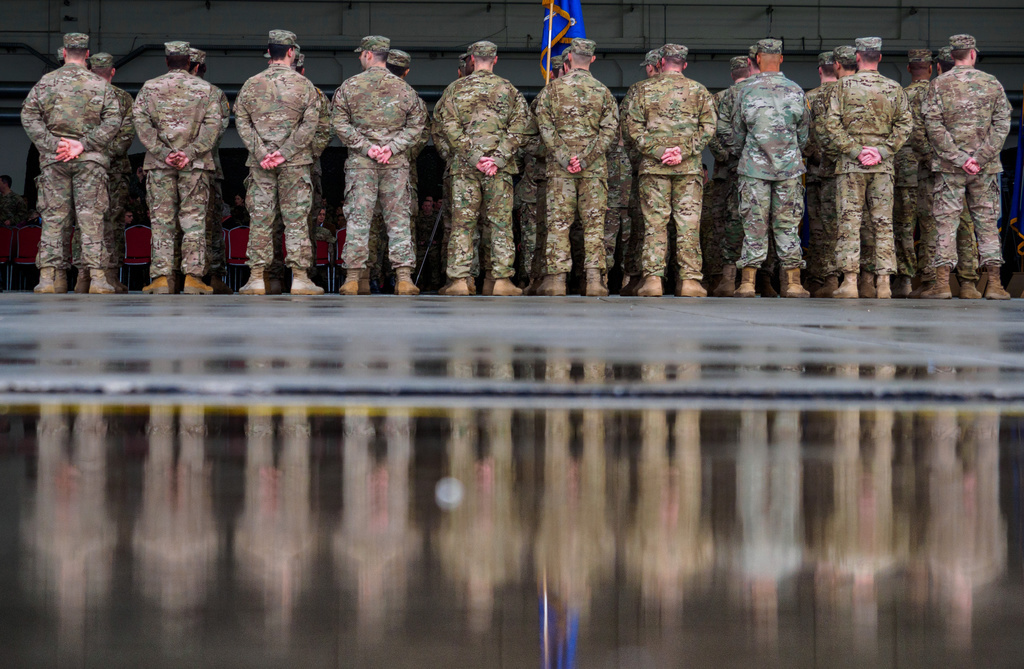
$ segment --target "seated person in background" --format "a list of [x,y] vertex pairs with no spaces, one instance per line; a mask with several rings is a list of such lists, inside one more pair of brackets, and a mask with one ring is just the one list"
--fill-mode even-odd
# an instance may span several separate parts
[[240,194],[236,194],[233,201],[234,203],[231,209],[231,215],[234,220],[233,227],[249,227],[250,223],[250,217],[245,205],[245,198]]
[[11,227],[19,226],[25,222],[28,217],[27,205],[23,197],[12,190],[12,178],[8,175],[0,175],[0,225]]

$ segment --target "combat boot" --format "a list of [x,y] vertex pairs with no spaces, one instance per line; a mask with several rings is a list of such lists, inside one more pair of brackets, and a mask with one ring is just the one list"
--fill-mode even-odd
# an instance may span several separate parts
[[144,287],[142,292],[146,294],[171,294],[172,290],[171,283],[168,276],[161,276],[155,278],[150,284]]
[[249,279],[246,284],[239,289],[238,293],[242,295],[267,295],[264,268],[252,268]]
[[930,288],[934,283],[934,274],[930,272],[920,272],[921,280],[917,288],[914,288],[911,292],[909,296],[910,299],[920,299],[921,294]]
[[790,269],[784,269],[781,277],[782,285],[782,297],[787,298],[809,298],[810,294],[801,284],[801,272],[800,268],[792,268]]
[[935,268],[935,278],[931,285],[919,295],[921,299],[951,299],[952,295],[949,283],[950,268],[945,266]]
[[115,287],[111,285],[107,279],[105,270],[93,269],[88,270],[90,277],[88,294],[114,294],[116,291]]
[[397,281],[395,291],[396,295],[409,296],[415,296],[420,294],[420,289],[412,282],[412,270],[409,266],[396,268]]
[[290,290],[290,294],[295,295],[324,295],[324,289],[318,286],[310,279],[306,270],[296,269],[293,272],[293,276]]
[[538,291],[538,295],[545,296],[566,296],[566,277],[565,273],[558,273],[556,274],[550,274],[546,275]]
[[689,297],[700,298],[707,297],[707,291],[698,281],[691,279],[684,279],[677,281],[675,293],[676,297]]
[[756,275],[755,284],[757,286],[756,291],[761,297],[768,298],[775,298],[780,296],[775,290],[771,280],[771,274],[765,270],[759,270]]
[[586,269],[586,280],[585,295],[589,297],[605,297],[609,295],[609,291],[606,285],[600,269],[592,268]]
[[527,286],[524,291],[524,295],[529,296],[535,296],[540,284],[540,280],[536,278],[531,278]]
[[894,298],[904,299],[910,296],[912,289],[911,277],[904,275],[898,275],[891,290],[893,299]]
[[79,269],[78,272],[73,292],[77,294],[88,294],[90,291],[90,281],[91,277],[88,269]]
[[659,297],[663,296],[663,284],[662,277],[654,275],[645,275],[643,283],[637,292],[637,297]]
[[821,287],[812,294],[813,298],[822,298],[827,299],[832,298],[835,291],[838,290],[838,276],[832,275],[827,277]]
[[733,297],[736,289],[736,271],[737,269],[735,264],[725,264],[723,268],[720,281],[714,289],[712,293],[714,297]]
[[107,269],[105,273],[108,283],[113,286],[116,294],[124,294],[128,293],[128,289],[126,285],[121,282],[119,278],[117,269]]
[[57,270],[52,267],[45,267],[40,269],[40,278],[39,282],[34,289],[34,293],[45,294],[52,294],[56,293],[55,284],[55,277]]
[[858,286],[858,274],[855,272],[845,272],[843,278],[843,282],[833,293],[832,297],[838,299],[857,299],[861,296]]
[[372,291],[371,284],[371,280],[369,274],[369,270],[364,269],[358,284],[358,290],[357,294],[364,296],[371,295]]
[[476,280],[472,275],[466,278],[467,289],[471,295],[476,295],[477,291]]
[[66,294],[68,291],[67,270],[63,269],[56,269],[54,275],[53,282],[55,294]]
[[279,295],[283,294],[283,283],[281,278],[276,276],[266,276],[265,272],[265,295]]
[[891,299],[892,295],[890,281],[890,277],[887,275],[877,275],[875,281],[875,290],[877,299]]
[[982,293],[977,290],[976,281],[960,280],[960,288],[958,298],[961,299],[982,299],[983,297]]
[[499,278],[494,281],[491,295],[496,296],[502,296],[513,297],[522,295],[523,291],[512,283],[508,278]]
[[734,291],[733,296],[743,298],[751,298],[757,295],[755,286],[757,275],[757,267],[746,267],[741,269],[741,279],[740,286]]
[[620,296],[631,297],[637,296],[637,292],[642,284],[642,275],[636,274],[631,275],[627,275],[627,281],[620,290]]
[[456,278],[450,280],[448,284],[444,287],[444,296],[469,296],[472,294],[470,291],[467,278]]
[[482,294],[485,296],[492,296],[494,289],[495,279],[489,270],[485,275],[483,283]]
[[185,278],[183,286],[183,293],[190,295],[204,295],[213,294],[213,288],[207,284],[203,282],[202,277],[197,275],[187,274]]
[[349,268],[346,275],[346,279],[338,291],[340,295],[353,296],[360,294],[360,287],[365,269],[361,268]]
[[214,294],[221,295],[229,295],[234,294],[233,289],[229,286],[217,275],[212,275],[210,279],[209,284],[213,289]]
[[1001,282],[1000,269],[999,265],[989,265],[984,268],[988,276],[988,283],[984,295],[985,299],[994,300],[1007,300],[1011,299],[1011,295],[1003,287]]
[[865,271],[861,271],[858,277],[858,294],[861,299],[873,299],[876,297],[875,284],[875,278],[873,273]]

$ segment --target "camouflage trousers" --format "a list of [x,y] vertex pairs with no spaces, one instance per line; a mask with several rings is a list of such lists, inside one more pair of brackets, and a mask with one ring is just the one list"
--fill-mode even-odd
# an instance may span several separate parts
[[152,251],[151,276],[156,277],[170,276],[173,271],[177,270],[175,250],[180,235],[181,250],[180,271],[185,274],[201,276],[206,273],[206,222],[209,193],[209,173],[202,170],[155,169],[147,171],[147,200],[150,208],[152,235],[151,247]]
[[645,224],[641,207],[639,189],[640,178],[638,172],[634,170],[628,207],[631,226],[630,235],[624,251],[622,260],[624,275],[640,275],[643,271],[643,246],[645,235]]
[[411,204],[408,184],[409,170],[402,168],[384,168],[380,169],[346,169],[346,187],[344,211],[347,222],[347,235],[343,252],[346,266],[353,269],[366,268],[369,257],[369,238],[373,215],[379,201],[388,236],[390,261],[394,268],[411,267],[415,264],[415,255],[412,240]]
[[700,249],[700,224],[703,187],[701,175],[672,175],[640,174],[640,200],[645,223],[643,250],[643,274],[664,277],[666,271],[669,243],[669,223],[674,220],[675,228],[676,262],[679,270],[678,279],[702,280],[702,259]]
[[322,170],[319,156],[314,160],[311,166],[310,175],[312,190],[312,203],[308,217],[310,230],[313,230],[320,209],[325,207],[322,184]]
[[513,188],[511,175],[500,172],[492,177],[477,172],[453,175],[452,194],[452,229],[449,241],[447,276],[453,279],[466,278],[472,275],[478,235],[482,246],[478,267],[490,270],[494,279],[509,278],[514,275],[515,250],[512,217]]
[[867,259],[877,275],[893,275],[895,268],[895,259],[892,217],[894,191],[892,174],[881,172],[869,173],[844,173],[837,176],[838,227],[836,248],[837,268],[844,273],[855,273],[861,270],[861,245],[862,227],[868,229],[874,240],[873,257]]
[[129,174],[113,173],[108,173],[108,207],[105,214],[103,227],[104,241],[104,248],[107,258],[106,269],[118,269],[123,262],[125,255],[124,224],[124,217],[129,195]]
[[450,239],[452,224],[452,178],[447,168],[442,179],[442,196],[443,200],[442,217],[442,225],[441,246],[440,251],[441,257],[442,269],[447,275],[448,263],[448,248]]
[[714,189],[715,228],[718,240],[718,251],[722,264],[735,264],[739,261],[742,250],[744,234],[744,224],[739,211],[739,200],[738,175],[736,171],[736,162],[728,164],[730,177],[723,180],[717,180]]
[[67,269],[70,255],[70,231],[75,220],[82,237],[82,260],[79,269],[103,269],[107,267],[109,254],[104,247],[104,219],[109,201],[107,172],[100,164],[89,161],[72,161],[67,163],[54,163],[43,168],[37,180],[38,196],[37,207],[42,217],[42,227],[36,262],[37,267]]
[[523,202],[518,206],[517,215],[520,233],[520,250],[517,260],[525,275],[529,276],[532,268],[537,247],[537,236],[538,202]]
[[998,223],[1001,207],[998,174],[987,174],[969,175],[965,173],[950,173],[936,172],[933,176],[933,207],[936,229],[935,256],[932,263],[933,267],[953,267],[957,262],[956,243],[956,233],[965,204],[974,223],[974,231],[977,239],[979,263],[982,267],[1002,265],[1003,261],[1000,246]]
[[799,232],[804,210],[804,188],[801,177],[777,181],[768,181],[740,175],[738,179],[739,209],[744,231],[741,256],[737,266],[741,268],[752,267],[760,268],[768,258],[771,236],[774,240],[778,258],[783,269],[804,268]]
[[209,194],[206,218],[206,237],[208,268],[209,273],[215,276],[223,276],[226,270],[224,237],[222,224],[223,218],[223,180],[216,179],[216,172],[207,172],[209,183]]
[[893,210],[893,226],[896,267],[898,275],[913,277],[916,271],[916,258],[914,244],[914,231],[917,221],[917,212],[918,188],[916,184],[912,186],[896,186]]
[[547,178],[537,180],[537,195],[535,229],[535,240],[533,254],[530,260],[529,275],[531,279],[540,280],[548,273],[546,252],[548,237],[547,212]]
[[[922,279],[926,281],[933,280],[935,275],[933,260],[935,256],[937,240],[937,231],[933,214],[933,180],[931,170],[922,170],[919,174],[918,209],[919,242],[917,248],[917,266]],[[973,222],[967,207],[963,207],[956,235],[957,258],[957,274],[961,279],[974,282],[978,280],[978,251]]]
[[377,208],[371,221],[367,247],[367,257],[366,268],[369,272],[369,278],[374,281],[381,282],[385,274],[391,270],[387,257],[388,242],[389,238],[386,231],[382,212]]
[[809,245],[807,257],[808,278],[821,282],[837,273],[835,248],[837,234],[836,179],[832,177],[823,177],[819,181],[807,183],[807,206],[809,222]]
[[572,268],[571,248],[569,232],[577,211],[583,224],[584,248],[584,269],[605,269],[603,242],[604,222],[607,199],[607,184],[604,178],[573,178],[549,177],[547,181],[547,239],[545,248],[547,271],[551,274],[568,274]]
[[312,188],[309,173],[310,165],[280,166],[269,171],[253,165],[250,169],[246,205],[251,217],[249,242],[247,251],[249,267],[267,270],[275,264],[275,239],[284,239],[285,264],[292,269],[307,270],[313,261],[311,241],[309,235],[308,214],[312,199]]
[[629,243],[631,231],[631,223],[628,207],[609,207],[606,212],[604,235],[604,244],[606,260],[606,266],[609,272],[616,266],[616,248],[623,249],[623,254]]

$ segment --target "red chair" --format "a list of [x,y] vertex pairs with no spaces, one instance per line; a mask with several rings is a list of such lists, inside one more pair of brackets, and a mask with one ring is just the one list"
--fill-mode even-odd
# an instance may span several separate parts
[[326,277],[328,286],[327,290],[333,292],[333,259],[331,256],[329,243],[325,241],[314,241],[315,246],[314,250],[315,254],[315,263],[316,267],[327,267]]
[[143,225],[134,225],[125,229],[125,256],[122,269],[122,280],[126,285],[130,285],[133,267],[148,267],[152,262],[151,251],[152,233],[151,228]]
[[241,286],[241,275],[248,262],[247,251],[250,230],[246,227],[237,227],[226,230],[226,260],[229,284],[236,292]]
[[11,253],[14,258],[13,265],[19,268],[20,285],[24,282],[25,274],[22,270],[26,267],[35,267],[41,236],[41,226],[32,225],[23,227],[18,229],[15,236],[14,249]]
[[4,227],[0,227],[0,264],[4,267],[5,285],[9,290],[11,277],[10,275],[11,269],[11,263],[14,253],[14,231],[10,228]]

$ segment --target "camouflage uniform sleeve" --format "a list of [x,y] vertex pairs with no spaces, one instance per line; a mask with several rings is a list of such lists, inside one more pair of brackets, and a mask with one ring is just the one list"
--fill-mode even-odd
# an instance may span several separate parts
[[431,121],[425,103],[417,96],[417,103],[421,110],[425,119],[423,129],[417,136],[413,144],[408,151],[410,159],[415,159],[422,151],[427,144],[430,138],[430,133]]
[[536,117],[539,132],[549,152],[549,156],[554,158],[563,168],[567,168],[572,157],[568,149],[555,128],[550,108],[550,94],[551,86],[549,83],[538,96],[537,113]]
[[317,88],[317,97],[319,105],[318,110],[318,122],[313,145],[313,151],[314,157],[319,157],[324,151],[330,142],[332,134],[330,108],[330,103],[324,94]]
[[729,156],[736,157],[742,152],[742,144],[736,145],[732,132],[732,118],[734,113],[735,95],[727,91],[723,96],[719,103],[717,111],[718,115],[716,126],[716,135],[723,148]]
[[230,121],[230,105],[227,97],[223,90],[218,89],[218,100],[221,116],[221,138],[228,128]]
[[718,114],[720,102],[725,93],[720,93],[712,96],[712,102],[714,106],[715,112],[716,123],[713,129],[713,135],[708,144],[708,148],[712,154],[716,163],[724,163],[729,160],[730,154],[721,137],[718,133],[717,127],[719,118]]
[[975,160],[983,167],[998,158],[1010,129],[1012,111],[1004,89],[1000,84],[996,83],[999,89],[992,116],[989,131],[981,143],[974,155]]
[[443,128],[444,134],[452,148],[453,153],[461,157],[467,164],[475,166],[484,155],[483,151],[474,146],[470,137],[464,132],[457,108],[454,102],[454,96],[450,95],[445,100],[439,115]]
[[623,133],[631,138],[632,145],[636,151],[660,159],[666,147],[658,147],[652,144],[648,138],[646,112],[644,104],[644,95],[633,95],[628,101],[625,116],[622,120]]
[[396,155],[408,152],[419,139],[426,127],[427,116],[425,107],[409,86],[406,94],[412,99],[409,99],[405,125],[386,146]]
[[188,158],[191,163],[196,157],[209,153],[214,147],[222,132],[221,127],[222,116],[220,110],[219,101],[208,95],[204,117],[195,140],[186,147],[181,150]]
[[705,90],[701,92],[701,105],[698,117],[698,126],[699,132],[694,133],[692,140],[691,155],[700,154],[711,142],[715,136],[717,123],[717,117],[716,106],[713,97]]
[[[263,160],[268,153],[265,145],[255,128],[251,116],[250,107],[251,84],[247,83],[239,93],[235,106],[236,130],[247,149],[257,163]],[[140,105],[137,99],[136,108]]]
[[928,92],[921,93],[916,102],[911,104],[911,110],[913,122],[913,130],[909,142],[917,160],[920,161],[925,160],[930,155],[930,147],[923,114],[923,102]]
[[957,146],[950,132],[945,127],[940,93],[937,84],[940,80],[935,80],[930,86],[922,106],[922,111],[929,140],[936,154],[941,158],[961,168],[971,156]]
[[843,104],[842,99],[843,87],[842,83],[838,83],[833,89],[830,95],[824,119],[824,135],[835,153],[840,155],[845,154],[855,160],[860,154],[863,148],[848,132],[842,121]]
[[584,171],[597,157],[606,155],[616,137],[619,125],[619,114],[618,107],[610,91],[605,87],[601,120],[599,124],[599,131],[597,135],[590,143],[579,157],[580,166]]
[[896,107],[892,127],[892,131],[882,146],[876,147],[884,160],[894,156],[906,142],[913,130],[913,118],[907,97],[903,89],[899,88],[896,95]]
[[173,150],[161,141],[159,131],[151,116],[152,106],[150,99],[151,89],[144,85],[136,98],[133,108],[133,115],[134,125],[140,141],[149,153],[161,162],[165,161]]
[[[122,156],[126,154],[130,147],[134,138],[135,130],[133,120],[133,106],[129,106],[128,109],[121,109],[122,120],[117,134],[111,144],[110,151],[111,156]],[[131,96],[125,92],[124,99],[125,103],[131,101]]]
[[318,125],[320,103],[314,87],[308,81],[304,81],[305,103],[303,114],[297,125],[292,131],[287,140],[279,147],[278,152],[287,161],[291,160],[294,156],[311,147]]
[[742,96],[738,96],[733,102],[733,107],[730,114],[731,118],[729,133],[729,145],[733,154],[738,156],[742,155],[745,145],[748,128],[742,106],[743,105]]
[[798,122],[797,131],[797,139],[802,151],[809,145],[810,135],[810,113],[807,102],[805,97],[801,94],[803,98],[802,103],[800,107],[802,111],[802,116]]
[[437,114],[436,108],[430,125],[431,137],[440,156],[446,163],[450,161],[452,156],[452,148],[444,134],[443,124],[441,123]]
[[22,105],[21,114],[22,125],[30,139],[41,153],[55,153],[61,138],[50,132],[45,122],[43,105],[40,97],[38,85],[32,88]]
[[509,162],[515,158],[520,146],[531,134],[532,122],[524,97],[516,90],[512,89],[508,92],[513,96],[513,105],[505,135],[493,152],[494,164],[500,169],[504,168]]
[[83,146],[85,152],[96,152],[105,150],[115,137],[120,129],[123,120],[120,102],[119,102],[112,86],[106,85],[103,106],[101,110],[101,123],[94,128],[79,140]]
[[344,92],[344,86],[337,88],[334,97],[331,121],[335,134],[344,146],[366,155],[373,144],[362,134],[358,130],[352,122],[352,113],[347,99]]

